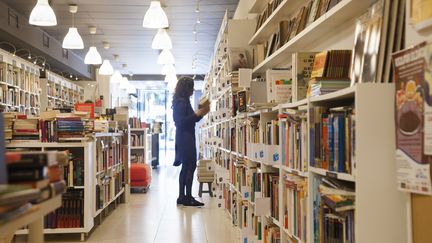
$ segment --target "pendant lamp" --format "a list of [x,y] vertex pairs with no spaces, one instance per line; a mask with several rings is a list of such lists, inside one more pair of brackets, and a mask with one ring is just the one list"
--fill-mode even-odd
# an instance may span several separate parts
[[129,82],[127,78],[128,77],[122,77],[119,87],[119,88],[123,90],[127,90],[129,84],[128,84]]
[[50,5],[49,6],[48,0],[37,0],[37,2],[35,6],[31,12],[29,19],[29,24],[39,26],[56,26],[57,24],[56,16],[53,10]]
[[151,1],[150,6],[145,15],[143,21],[143,27],[148,28],[158,29],[162,28],[166,28],[169,26],[168,19],[166,14],[162,8],[160,2],[158,1]]
[[165,82],[172,83],[172,82],[176,83],[178,81],[177,76],[176,74],[169,74],[165,76]]
[[157,49],[161,50],[166,49],[172,49],[172,42],[170,37],[165,29],[159,29],[153,40],[152,45],[152,49]]
[[94,40],[93,37],[96,33],[96,28],[94,27],[90,27],[90,33],[92,36],[92,44],[93,46],[90,47],[89,50],[86,55],[84,61],[85,64],[90,65],[88,64],[97,65],[102,64],[102,60],[101,56],[94,45]]
[[170,50],[166,49],[164,49],[160,54],[158,58],[157,63],[161,65],[170,64],[175,64],[175,59],[173,55]]
[[113,74],[110,78],[110,83],[117,84],[119,84],[121,82],[122,78],[122,77],[121,73],[117,70],[115,70]]
[[99,75],[112,75],[114,72],[113,68],[109,60],[105,59],[102,64],[99,70]]
[[72,12],[72,27],[70,27],[68,32],[63,41],[62,47],[65,49],[84,49],[84,46],[83,41],[81,37],[78,32],[77,28],[74,25],[74,15],[77,11],[78,9],[77,5],[69,5],[69,10],[71,14]]
[[161,72],[162,75],[175,74],[176,74],[176,70],[173,64],[165,64],[167,65],[163,65]]
[[136,93],[136,89],[132,83],[130,82],[128,82],[127,93],[130,94],[134,94]]

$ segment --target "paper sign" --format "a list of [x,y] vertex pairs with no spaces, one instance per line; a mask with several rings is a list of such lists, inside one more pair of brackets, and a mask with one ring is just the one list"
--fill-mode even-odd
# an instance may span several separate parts
[[239,87],[244,88],[249,88],[251,86],[252,74],[252,69],[248,69],[240,68],[239,71]]

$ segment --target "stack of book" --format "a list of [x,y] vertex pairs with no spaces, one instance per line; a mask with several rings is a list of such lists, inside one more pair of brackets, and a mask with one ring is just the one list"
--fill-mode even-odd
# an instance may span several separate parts
[[319,190],[321,197],[318,204],[313,205],[317,205],[314,211],[316,212],[317,219],[315,230],[319,230],[323,234],[320,234],[320,241],[327,242],[354,242],[355,232],[354,234],[355,211],[355,198],[354,185],[340,182],[342,181],[333,180],[329,178],[324,178],[319,186]]
[[52,229],[57,228],[80,228],[84,226],[84,190],[79,190],[70,188],[63,194],[62,201],[62,207],[47,215],[44,220],[44,227]]
[[16,114],[15,112],[3,112],[4,132],[5,140],[11,140],[13,135],[13,125]]
[[298,176],[294,175],[284,175],[284,182],[285,186],[284,191],[284,207],[285,207],[283,224],[285,229],[288,229],[288,231],[302,241],[306,241],[307,235],[307,205],[308,187],[307,180]]
[[39,140],[39,130],[38,125],[39,121],[38,118],[29,118],[25,115],[17,115],[15,120],[14,123],[12,137],[13,140]]
[[308,96],[316,96],[336,91],[344,88],[349,87],[351,82],[349,78],[349,74],[351,65],[351,50],[332,50],[321,52],[315,55],[313,69],[312,68],[311,78],[309,81],[309,85]]
[[57,133],[58,141],[74,141],[81,140],[85,139],[84,128],[84,124],[80,117],[74,116],[69,116],[67,117],[58,117],[56,118],[57,122]]
[[14,152],[8,154],[7,168],[8,178],[8,184],[0,189],[0,222],[8,221],[31,210],[32,204],[36,204],[52,198],[63,193],[65,187],[65,183],[62,176],[61,167],[67,160],[67,152],[48,151],[50,152]]

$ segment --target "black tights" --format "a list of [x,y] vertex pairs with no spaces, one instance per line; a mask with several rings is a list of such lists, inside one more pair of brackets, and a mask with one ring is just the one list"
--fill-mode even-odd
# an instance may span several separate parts
[[[197,168],[196,161],[188,161],[182,163],[182,167],[179,178],[179,197],[181,198],[187,196],[188,197],[192,197],[192,187],[195,169]],[[186,196],[185,194],[185,187],[186,189]]]

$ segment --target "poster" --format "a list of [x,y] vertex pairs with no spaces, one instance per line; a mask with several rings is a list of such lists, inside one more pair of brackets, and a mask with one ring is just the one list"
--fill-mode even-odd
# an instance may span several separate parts
[[432,128],[428,123],[432,122],[432,97],[429,92],[429,84],[425,77],[426,71],[425,42],[414,47],[393,54],[394,74],[394,79],[396,87],[395,108],[396,113],[395,117],[396,129],[396,162],[398,187],[400,190],[429,195],[432,193],[431,187],[430,166],[428,158],[432,151],[428,147],[432,139]]

